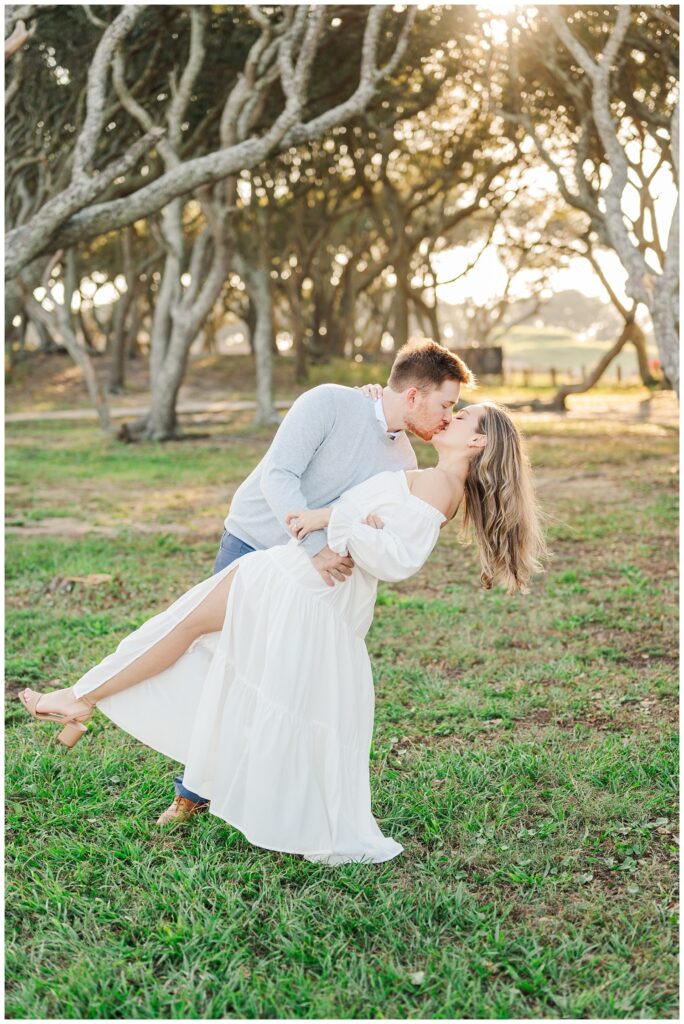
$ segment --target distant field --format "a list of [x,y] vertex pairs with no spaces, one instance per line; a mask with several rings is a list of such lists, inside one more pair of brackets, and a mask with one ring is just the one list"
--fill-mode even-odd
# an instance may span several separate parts
[[[613,340],[599,341],[594,339],[585,341],[569,330],[541,328],[523,325],[514,329],[502,339],[506,368],[513,370],[519,369],[544,370],[554,368],[561,370],[586,368],[588,372],[612,345]],[[634,346],[628,345],[606,371],[606,379],[615,379],[615,366],[620,365],[624,378],[639,375]],[[650,359],[658,359],[657,349],[651,342],[648,346]]]
[[[558,382],[564,381],[563,371],[574,368],[576,377],[582,365],[589,369],[602,353],[601,343],[580,344],[568,333],[543,331],[522,327],[515,330],[505,345],[505,360],[508,376],[506,387],[500,390],[487,381],[487,394],[493,399],[518,401],[534,397],[547,398],[551,396],[549,370],[552,366],[559,371]],[[92,411],[81,372],[68,356],[36,354],[16,364],[6,384],[5,398],[7,414],[83,409]],[[210,402],[255,399],[254,361],[250,355],[199,354],[191,356],[179,398],[181,402]],[[350,386],[371,382],[386,383],[391,363],[391,357],[357,363],[342,359],[310,366],[308,382],[298,385],[294,379],[294,360],[289,356],[275,356],[273,369],[275,398],[280,401],[290,401],[307,388],[328,381]],[[126,366],[126,394],[110,396],[110,407],[122,409],[146,407],[149,402],[149,364],[147,359],[137,358]],[[623,384],[617,385],[614,363],[591,394],[618,396],[626,393],[631,385],[638,383],[634,352],[629,348],[619,360],[623,373]],[[96,371],[103,382],[107,380],[108,360],[103,356],[93,359]],[[522,369],[532,370],[529,389],[523,389]],[[463,391],[463,399],[473,401],[472,392]],[[645,398],[649,392],[639,384]],[[570,408],[579,400],[570,399]]]
[[[584,339],[582,334],[560,327],[534,327],[528,323],[512,329],[500,342],[504,348],[504,356],[510,370],[523,369],[546,371],[552,367],[558,370],[571,369],[579,370],[584,366],[588,371],[613,344],[613,337],[606,340]],[[620,364],[624,380],[632,375],[638,376],[637,361],[633,346],[627,346],[607,372],[607,378],[615,378],[615,365]],[[249,350],[246,342],[227,353],[229,358],[249,355]],[[647,343],[650,358],[655,360],[658,356],[656,345],[652,341]],[[360,365],[346,361],[354,375],[369,362],[365,360]],[[292,360],[289,350],[284,356],[285,365]],[[387,355],[385,361],[389,366],[392,356]]]

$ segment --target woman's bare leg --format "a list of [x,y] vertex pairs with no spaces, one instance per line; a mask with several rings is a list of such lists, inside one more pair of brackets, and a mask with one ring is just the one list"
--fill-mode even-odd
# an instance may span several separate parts
[[[193,641],[202,634],[221,631],[224,621],[227,601],[234,574],[230,572],[189,615],[161,640],[127,667],[87,694],[88,701],[92,703],[132,686],[157,674],[174,663],[188,648]],[[78,715],[89,711],[90,703],[76,697],[71,686],[58,691],[43,695],[37,705],[37,710],[43,712],[58,712],[69,715]]]

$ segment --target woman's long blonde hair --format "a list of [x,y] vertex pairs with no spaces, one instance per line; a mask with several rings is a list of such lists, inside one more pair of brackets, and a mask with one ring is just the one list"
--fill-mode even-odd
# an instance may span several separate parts
[[485,590],[497,584],[505,587],[509,593],[528,592],[527,585],[531,574],[544,571],[540,559],[548,554],[541,524],[541,513],[535,497],[530,464],[520,434],[507,413],[493,403],[480,403],[485,406],[475,431],[487,436],[487,442],[471,462],[465,486],[463,527],[466,531],[470,527],[477,541],[482,569],[480,579]]

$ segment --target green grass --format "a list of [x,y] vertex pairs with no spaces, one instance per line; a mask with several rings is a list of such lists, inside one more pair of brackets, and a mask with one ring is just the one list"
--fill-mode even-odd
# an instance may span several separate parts
[[[376,684],[376,721],[371,760],[372,807],[383,831],[403,844],[406,852],[386,865],[326,867],[251,846],[238,831],[209,815],[163,831],[153,821],[169,801],[175,765],[96,715],[85,740],[69,753],[55,743],[55,729],[30,722],[15,697],[21,686],[69,685],[149,616],[210,572],[230,494],[267,447],[270,435],[243,422],[211,428],[211,437],[178,445],[121,446],[81,424],[11,426],[7,435],[8,510],[15,527],[6,542],[7,828],[6,1013],[13,1018],[668,1018],[677,1018],[677,701],[676,436],[649,424],[530,418],[525,422],[555,558],[525,598],[479,589],[474,551],[458,542],[454,523],[418,577],[382,587],[368,641]],[[48,590],[56,576],[110,573],[112,580],[92,589]],[[68,522],[92,526],[87,534],[69,533]],[[432,461],[427,446],[417,446],[421,465]]]

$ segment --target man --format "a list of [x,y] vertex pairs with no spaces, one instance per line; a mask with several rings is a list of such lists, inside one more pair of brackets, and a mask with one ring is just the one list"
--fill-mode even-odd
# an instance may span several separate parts
[[[292,537],[285,523],[288,512],[331,505],[347,490],[381,471],[417,468],[416,456],[404,431],[408,430],[425,441],[451,423],[453,407],[459,400],[461,385],[473,383],[472,373],[458,356],[430,340],[407,344],[398,352],[380,400],[370,401],[357,389],[334,384],[323,384],[300,395],[285,416],[265,456],[237,490],[233,498],[214,567],[215,574],[246,553],[289,542]],[[343,582],[353,573],[353,559],[341,556],[329,549],[325,529],[310,533],[301,541],[317,571],[329,587]],[[171,806],[159,817],[157,824],[186,819],[208,806],[208,800],[184,787],[181,776],[174,780],[176,796]]]

